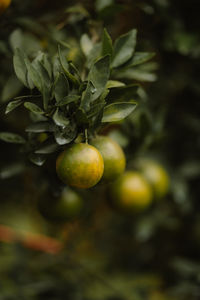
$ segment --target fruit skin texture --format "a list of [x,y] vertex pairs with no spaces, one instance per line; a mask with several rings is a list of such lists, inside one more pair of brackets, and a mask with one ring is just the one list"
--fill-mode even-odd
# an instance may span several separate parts
[[71,145],[64,151],[58,156],[56,163],[56,171],[58,176],[64,183],[74,187],[83,188],[89,188],[97,184],[102,177],[104,168],[104,164],[102,156],[98,150],[94,147],[90,145],[82,143],[78,143]]
[[12,0],[0,0],[0,14],[2,12],[10,5],[11,1]]
[[105,182],[113,181],[123,173],[126,165],[126,162],[125,155],[122,149],[119,145],[118,143],[117,143],[109,137],[103,136],[98,136],[91,141],[91,144],[99,150],[103,158],[104,162],[104,172],[102,178]]
[[153,196],[153,192],[151,186],[146,180],[139,172],[133,171],[127,171],[118,179],[112,184],[110,192],[113,204],[117,206],[118,208],[123,210],[127,212],[136,212],[144,210],[152,203]]
[[67,188],[64,188],[61,194],[59,197],[55,197],[51,195],[46,195],[46,198],[42,198],[39,202],[38,207],[41,214],[47,219],[51,221],[62,222],[64,222],[79,217],[83,207],[83,200],[80,195],[71,189]]
[[146,160],[145,159],[140,162],[139,163],[139,168],[144,176],[149,182],[152,186],[154,191],[155,197],[156,198],[158,199],[164,197],[167,193],[169,189],[170,181],[169,177],[167,173],[163,167],[159,164],[152,160]]

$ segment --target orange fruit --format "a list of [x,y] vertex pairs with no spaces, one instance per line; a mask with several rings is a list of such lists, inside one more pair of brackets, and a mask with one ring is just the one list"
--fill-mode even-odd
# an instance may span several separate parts
[[154,192],[156,198],[160,198],[164,197],[167,193],[169,189],[170,181],[168,173],[166,171],[163,166],[156,162],[152,160],[146,159],[142,159],[138,164],[139,169],[142,173],[143,175],[149,182],[152,185]]
[[0,13],[7,9],[8,6],[10,5],[11,1],[12,0],[0,0]]
[[104,166],[103,158],[99,151],[94,147],[88,144],[83,143],[71,144],[65,151],[63,151],[58,157],[56,163],[56,171],[58,176],[64,183],[74,187],[83,188],[89,188],[97,184],[101,178],[103,174]]
[[150,185],[147,181],[139,172],[133,171],[127,171],[118,179],[112,184],[110,192],[113,204],[117,207],[123,210],[128,212],[139,211],[146,209],[152,203],[153,195],[152,189]]
[[103,136],[98,136],[91,141],[91,144],[99,150],[103,158],[104,162],[104,172],[102,178],[105,181],[112,181],[114,180],[121,175],[124,171],[126,163],[125,155],[122,149],[119,145],[119,144],[109,137]]

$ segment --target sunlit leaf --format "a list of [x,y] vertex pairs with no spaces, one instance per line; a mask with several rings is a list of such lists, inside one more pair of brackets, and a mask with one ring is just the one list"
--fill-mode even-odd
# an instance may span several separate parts
[[136,103],[130,103],[132,102],[127,103],[125,102],[122,102],[118,103],[114,103],[109,105],[104,108],[103,119],[102,117],[102,122],[114,122],[119,121],[125,118],[130,114],[131,114],[136,107]]

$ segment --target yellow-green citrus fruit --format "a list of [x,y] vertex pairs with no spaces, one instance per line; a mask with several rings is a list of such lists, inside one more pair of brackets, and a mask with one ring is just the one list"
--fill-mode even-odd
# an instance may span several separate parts
[[58,177],[66,184],[76,187],[81,188],[89,188],[97,184],[101,178],[103,174],[104,168],[104,164],[102,156],[98,150],[94,147],[90,145],[83,143],[77,143],[70,146],[58,156],[56,163],[56,169]]
[[39,202],[38,207],[41,214],[47,219],[51,221],[62,222],[70,220],[80,216],[83,206],[83,200],[79,194],[71,189],[67,188],[64,188],[62,192],[58,197],[54,197],[51,195],[46,195],[46,198],[42,198]]
[[99,150],[103,158],[104,162],[104,171],[102,179],[105,181],[112,181],[114,180],[121,175],[124,171],[126,163],[125,155],[122,149],[119,145],[119,144],[109,137],[103,136],[98,136],[91,141],[91,144]]
[[152,160],[144,159],[139,162],[139,168],[143,175],[149,182],[152,185],[154,192],[156,198],[160,198],[164,197],[167,193],[169,189],[170,181],[169,176],[164,167]]
[[114,182],[111,186],[110,194],[112,199],[112,203],[117,207],[125,211],[130,212],[134,212],[141,211],[149,207],[152,202],[153,196],[153,192],[151,186],[148,182],[139,172],[133,171],[127,171],[118,179]]
[[0,14],[2,12],[10,5],[11,1],[12,0],[0,0]]

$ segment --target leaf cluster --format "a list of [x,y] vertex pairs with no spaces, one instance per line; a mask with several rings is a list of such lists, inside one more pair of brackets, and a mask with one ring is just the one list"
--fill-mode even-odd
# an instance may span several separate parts
[[[28,110],[33,121],[25,130],[29,134],[26,140],[18,135],[4,132],[0,134],[1,139],[8,142],[23,143],[26,145],[26,149],[32,162],[38,165],[42,165],[45,160],[44,155],[57,151],[61,147],[73,141],[78,138],[83,139],[84,132],[88,131],[89,137],[93,135],[106,123],[121,121],[134,111],[136,107],[136,103],[138,88],[138,84],[125,84],[124,82],[115,80],[115,74],[123,72],[123,70],[129,70],[135,66],[143,64],[153,57],[154,53],[135,52],[137,31],[134,29],[122,35],[113,43],[111,38],[106,29],[104,29],[102,40],[97,43],[93,43],[91,39],[85,34],[81,37],[80,44],[81,51],[85,58],[85,64],[76,66],[69,57],[69,48],[68,44],[64,43],[58,45],[58,51],[53,55],[39,51],[34,58],[30,57],[23,49],[16,48],[14,52],[13,63],[15,72],[18,79],[30,92],[30,95],[20,96],[9,102],[5,112],[7,114],[22,105]],[[46,133],[46,137],[42,143],[40,137],[42,133]]]

